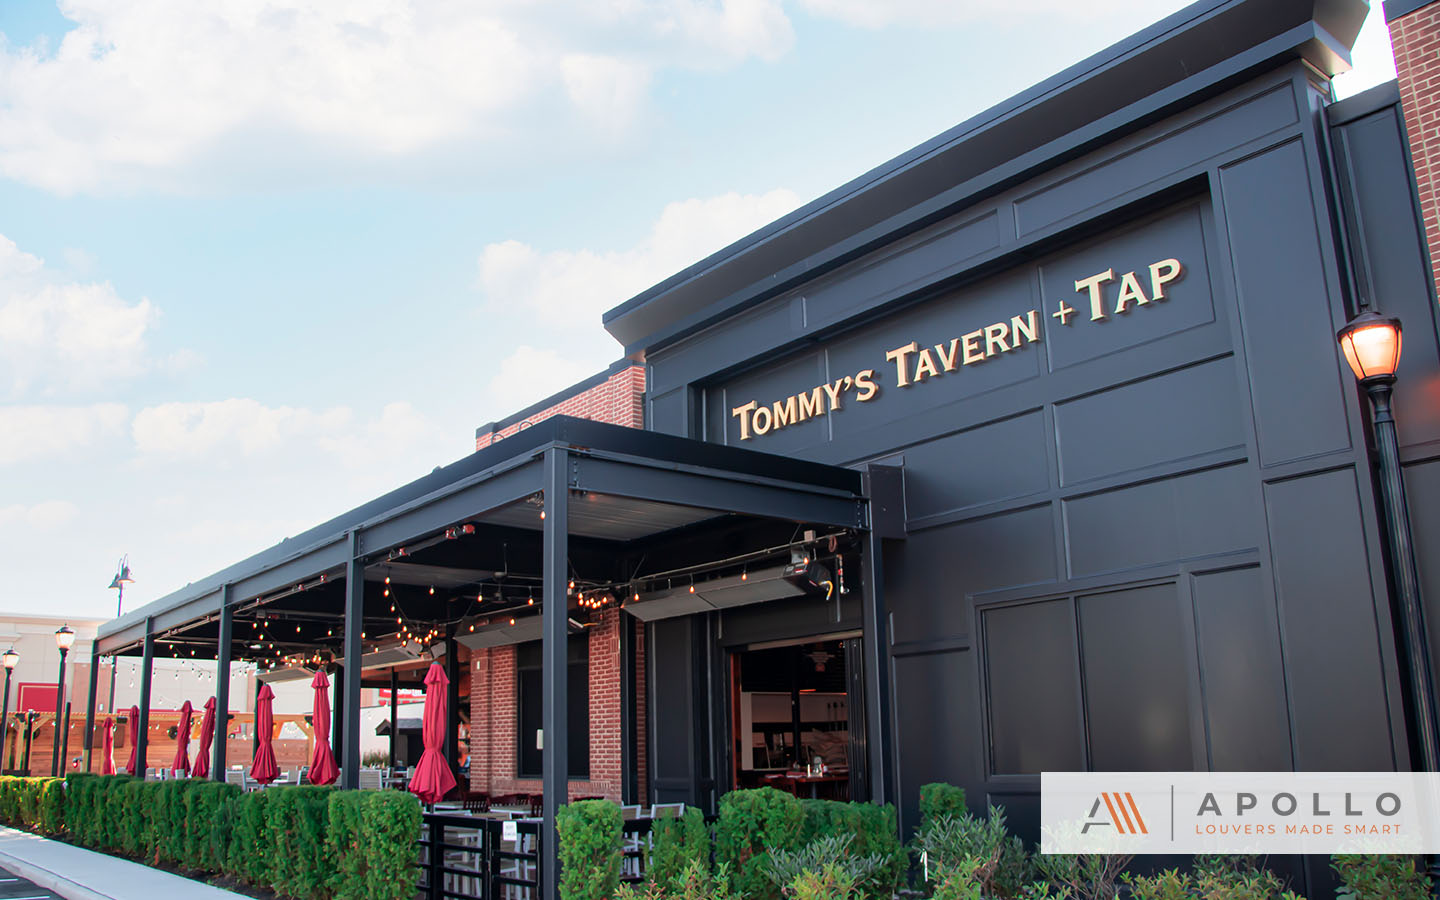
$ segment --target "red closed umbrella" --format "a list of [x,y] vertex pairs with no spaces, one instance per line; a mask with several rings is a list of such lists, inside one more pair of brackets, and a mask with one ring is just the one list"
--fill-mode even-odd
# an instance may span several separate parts
[[454,776],[442,753],[447,716],[446,688],[449,682],[441,666],[433,662],[424,680],[426,688],[422,730],[423,752],[408,786],[409,791],[415,794],[424,803],[435,803],[444,797],[456,784]]
[[130,745],[130,756],[125,768],[126,773],[132,776],[136,774],[136,747],[138,738],[139,716],[138,706],[132,706],[129,711],[127,726],[127,738]]
[[191,776],[197,778],[204,778],[208,776],[210,751],[213,741],[215,713],[215,699],[212,695],[205,703],[201,726],[201,731],[191,772]]
[[256,728],[258,739],[258,747],[255,753],[250,774],[251,778],[260,784],[269,784],[278,778],[279,772],[272,745],[274,693],[269,684],[263,684],[258,694],[256,709]]
[[103,723],[102,775],[115,775],[116,771],[113,752],[114,748],[114,722],[112,717],[107,716]]
[[316,785],[329,785],[338,779],[339,772],[329,741],[331,724],[330,705],[328,693],[330,683],[323,669],[317,671],[311,684],[315,691],[312,710],[312,720],[315,739],[307,776],[309,783]]
[[188,752],[188,746],[193,723],[193,706],[188,700],[182,704],[179,721],[177,725],[177,744],[176,753],[171,768],[172,772],[181,772],[189,774],[190,762]]

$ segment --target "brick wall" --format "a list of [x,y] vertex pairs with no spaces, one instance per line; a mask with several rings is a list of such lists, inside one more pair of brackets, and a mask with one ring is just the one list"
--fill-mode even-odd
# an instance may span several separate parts
[[643,397],[645,386],[644,366],[634,365],[615,372],[602,383],[567,397],[552,405],[495,430],[476,434],[476,449],[480,450],[531,425],[555,415],[563,415],[643,429]]
[[[517,744],[518,690],[516,674],[516,650],[513,646],[474,650],[471,666],[471,790],[496,795],[541,792],[540,780],[517,778],[519,749]],[[621,721],[619,628],[630,619],[615,608],[601,612],[597,624],[588,629],[590,748],[588,780],[570,782],[569,797],[601,796],[618,801],[622,798],[621,747]],[[644,709],[642,676],[638,707]],[[644,772],[642,754],[640,772]]]
[[1389,24],[1405,121],[1416,178],[1432,268],[1440,284],[1440,200],[1436,193],[1440,180],[1440,3],[1431,3],[1394,18]]

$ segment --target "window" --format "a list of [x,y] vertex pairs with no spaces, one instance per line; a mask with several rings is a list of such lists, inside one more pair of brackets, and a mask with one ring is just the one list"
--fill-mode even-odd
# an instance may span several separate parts
[[[542,643],[535,641],[517,646],[518,731],[520,740],[517,775],[523,778],[539,778],[542,774],[542,753],[540,735],[543,719],[542,672]],[[568,689],[568,774],[570,778],[589,778],[588,635],[571,636],[568,645],[567,683]]]

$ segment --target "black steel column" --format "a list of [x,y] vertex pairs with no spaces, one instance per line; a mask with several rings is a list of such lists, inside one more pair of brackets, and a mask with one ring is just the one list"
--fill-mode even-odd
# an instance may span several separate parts
[[396,767],[396,747],[398,720],[398,697],[399,685],[398,672],[393,666],[390,670],[390,728],[388,738],[389,748],[389,764],[392,769]]
[[336,667],[332,679],[332,688],[334,695],[332,714],[332,732],[329,737],[333,751],[337,754],[337,764],[341,763],[338,755],[346,733],[345,728],[346,673],[343,667]]
[[636,680],[637,672],[636,621],[627,613],[617,611],[619,634],[620,669],[621,779],[622,803],[627,804],[638,804],[638,771],[637,699]]
[[896,802],[893,778],[891,739],[890,655],[889,651],[888,616],[883,595],[883,539],[873,528],[867,532],[863,563],[862,608],[862,624],[865,686],[864,695],[866,742],[869,769],[870,801],[880,805]]
[[216,707],[212,748],[212,765],[211,776],[213,780],[223,782],[226,776],[230,681],[234,622],[234,610],[231,604],[232,588],[229,584],[222,586],[221,608],[218,626],[215,703]]
[[543,726],[542,768],[543,822],[539,837],[541,896],[546,900],[558,899],[558,865],[556,817],[559,808],[568,798],[568,700],[567,693],[568,667],[568,451],[552,447],[545,454],[543,542],[542,672]]
[[[346,565],[344,653],[344,673],[337,672],[337,677],[350,676],[344,678],[344,705],[352,710],[359,711],[362,682],[361,670],[364,599],[364,571],[359,558],[359,539],[357,531],[349,534],[349,557]],[[336,748],[341,758],[341,787],[351,789],[358,788],[360,765],[360,717],[356,714],[348,716]]]
[[[461,781],[458,733],[460,720],[459,700],[460,674],[456,640],[454,636],[454,625],[447,625],[445,642],[447,686],[447,724],[444,755],[452,770],[457,782]],[[468,790],[468,785],[462,784],[462,790]]]
[[84,772],[90,772],[93,746],[96,705],[96,697],[98,686],[99,657],[96,651],[98,640],[92,642],[91,659],[85,722],[85,736],[83,758]]
[[137,724],[135,749],[136,775],[143,778],[145,774],[148,737],[154,651],[153,617],[147,617],[145,624],[145,634],[143,644],[141,680],[139,704],[139,720]]

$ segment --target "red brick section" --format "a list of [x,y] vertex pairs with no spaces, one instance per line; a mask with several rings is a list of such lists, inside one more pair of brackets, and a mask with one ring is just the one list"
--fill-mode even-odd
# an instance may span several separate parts
[[1400,94],[1420,199],[1432,270],[1440,284],[1440,204],[1436,189],[1440,186],[1440,3],[1432,3],[1391,21],[1389,26],[1396,64]]
[[[471,666],[471,760],[470,789],[494,795],[541,792],[540,780],[518,778],[516,648],[500,647],[473,651]],[[589,629],[590,773],[587,781],[571,781],[568,796],[603,796],[617,801],[621,800],[621,711],[620,686],[621,664],[619,633],[622,621],[640,627],[614,608],[599,614],[598,623]],[[641,739],[639,761],[641,797],[645,795],[643,741]],[[637,705],[644,715],[644,674],[638,680]]]
[[483,449],[496,441],[512,435],[520,430],[555,415],[563,415],[643,429],[643,396],[645,388],[644,366],[634,365],[615,373],[603,383],[567,398],[552,406],[509,425],[497,432],[481,434],[476,437],[476,450]]

